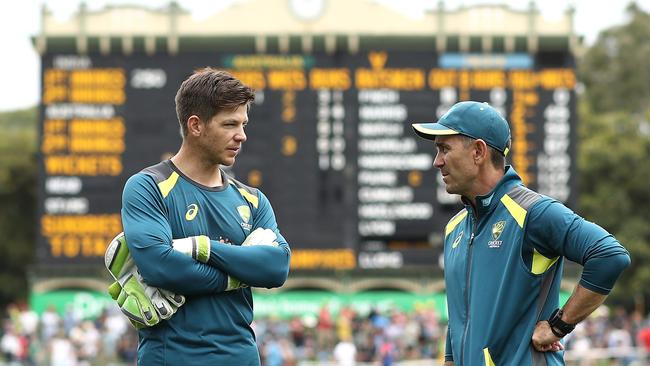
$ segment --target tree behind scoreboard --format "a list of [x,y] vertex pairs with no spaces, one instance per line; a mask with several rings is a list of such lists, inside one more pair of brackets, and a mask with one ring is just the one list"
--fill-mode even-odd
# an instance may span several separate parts
[[29,109],[0,113],[0,129],[2,138],[0,140],[0,276],[0,309],[4,309],[6,304],[21,299],[25,299],[28,291],[27,280],[27,268],[35,256],[35,239],[36,177],[37,173],[36,154],[36,140],[37,108],[33,107]]

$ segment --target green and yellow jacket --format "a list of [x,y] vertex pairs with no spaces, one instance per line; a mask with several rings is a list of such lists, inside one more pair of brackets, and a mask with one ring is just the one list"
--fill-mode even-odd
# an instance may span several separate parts
[[559,305],[559,294],[564,258],[580,264],[584,267],[580,282],[583,287],[602,294],[608,294],[622,270],[630,263],[629,253],[614,237],[599,226],[582,218],[557,201],[526,188],[514,169],[508,166],[504,176],[491,193],[476,197],[476,208],[464,199],[465,207],[449,221],[445,229],[444,252],[444,265],[449,317],[449,324],[445,359],[454,361],[455,366],[481,366],[564,365],[563,352],[536,352],[531,345],[533,331],[537,321],[546,320]]

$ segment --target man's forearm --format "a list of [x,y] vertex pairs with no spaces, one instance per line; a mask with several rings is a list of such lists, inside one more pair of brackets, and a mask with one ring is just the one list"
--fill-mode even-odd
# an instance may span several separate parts
[[210,259],[207,263],[217,268],[236,278],[246,284],[252,287],[262,287],[269,288],[280,287],[286,281],[289,269],[290,252],[286,244],[277,247],[269,246],[247,246],[225,245],[212,240]]
[[[604,302],[607,295],[600,294],[592,291],[578,284],[573,293],[563,308],[562,321],[568,324],[576,324],[583,320]],[[564,349],[563,344],[559,342],[561,336],[551,329],[549,322],[543,319],[537,323],[531,340],[534,348],[539,352],[555,352]]]
[[607,295],[600,294],[590,290],[580,285],[576,285],[574,291],[563,308],[563,313],[562,320],[569,324],[577,324],[587,317],[605,301]]
[[130,230],[125,226],[125,232],[129,245],[130,253],[136,263],[145,283],[151,286],[169,290],[177,294],[190,295],[202,295],[220,293],[226,288],[228,281],[228,275],[217,268],[205,265],[171,249],[162,235],[156,238],[156,243],[150,243],[151,236],[140,230]]
[[[231,285],[237,287],[242,283],[252,287],[264,287],[269,288],[280,287],[286,281],[289,268],[290,250],[286,242],[262,244],[255,244],[229,245],[213,240],[204,235],[173,240],[172,246],[175,250],[193,258],[194,260],[208,265],[224,272],[229,276],[227,290],[231,289]],[[277,237],[272,232],[273,238]],[[252,233],[249,237],[256,234]]]

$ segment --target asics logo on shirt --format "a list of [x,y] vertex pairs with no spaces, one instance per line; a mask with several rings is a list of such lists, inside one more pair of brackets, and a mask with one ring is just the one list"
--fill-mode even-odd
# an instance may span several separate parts
[[199,208],[197,204],[190,204],[186,213],[185,218],[188,221],[190,221],[194,219],[198,213],[199,209]]
[[465,231],[461,231],[459,235],[456,238],[452,244],[452,249],[456,248],[459,244],[463,236],[464,232]]

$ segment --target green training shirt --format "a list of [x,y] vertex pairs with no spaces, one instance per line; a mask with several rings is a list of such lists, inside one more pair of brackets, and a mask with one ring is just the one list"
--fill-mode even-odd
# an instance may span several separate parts
[[[139,331],[138,365],[198,365],[260,365],[260,359],[251,323],[253,319],[253,298],[250,287],[225,292],[228,274],[253,287],[280,287],[288,276],[290,253],[289,245],[279,231],[271,205],[261,191],[244,185],[222,172],[223,185],[219,187],[208,187],[198,184],[182,174],[171,161],[167,160],[135,174],[125,184],[122,202],[122,221],[129,249],[145,281],[150,285],[166,289],[186,296],[186,302],[171,319]],[[210,261],[205,265],[171,248],[172,240],[206,234],[211,240]],[[276,233],[279,246],[239,246],[255,228],[268,228]]]

